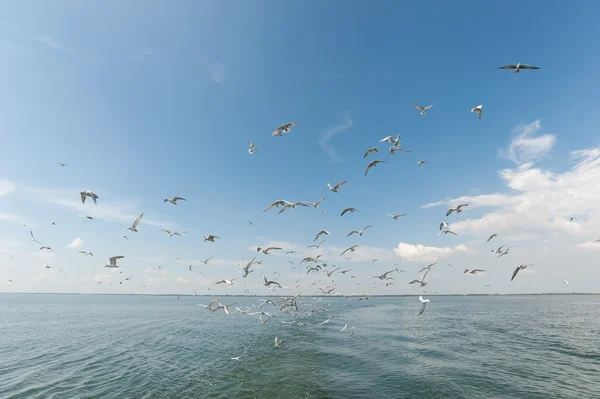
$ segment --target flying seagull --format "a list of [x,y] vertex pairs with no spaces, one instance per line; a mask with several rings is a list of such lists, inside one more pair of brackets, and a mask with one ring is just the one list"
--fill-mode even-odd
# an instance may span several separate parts
[[365,177],[370,169],[370,168],[375,166],[380,163],[386,163],[385,161],[379,160],[373,160],[367,165],[365,173]]
[[[277,247],[269,247],[265,249],[260,248],[262,247],[257,247],[257,252],[258,252],[262,251],[265,255],[269,255],[270,253],[270,251],[276,250],[280,250],[283,248]],[[259,263],[258,261],[257,263]]]
[[400,217],[407,215],[405,214],[397,214],[393,215],[389,214],[386,214],[386,216],[390,216],[391,217],[395,220],[396,220]]
[[379,275],[373,276],[373,278],[377,278],[381,280],[390,279],[392,279],[387,277],[390,273],[396,272],[400,271],[396,268],[395,269],[388,271]]
[[233,285],[233,280],[234,282],[235,278],[231,280],[223,279],[218,281],[214,284],[216,285],[220,284]]
[[314,242],[318,239],[319,239],[320,236],[325,235],[330,235],[330,233],[326,230],[322,230],[320,231],[319,231],[313,241]]
[[423,159],[424,160],[420,160],[418,163],[418,167],[419,167],[426,163],[427,161]]
[[486,243],[487,243],[495,237],[497,237],[497,234],[495,233],[493,234],[487,239]]
[[314,202],[307,202],[305,203],[311,206],[316,209],[325,199],[326,201],[326,197],[321,198],[323,199],[317,200],[319,201],[312,203]]
[[248,153],[251,155],[258,151],[258,150],[257,146],[256,148],[252,141],[247,141],[249,142],[249,146]]
[[78,254],[83,254],[87,256],[92,256],[93,258],[93,254],[92,252],[80,251],[79,250]]
[[204,237],[203,235],[204,241],[216,242],[213,240],[217,239],[220,239],[220,237],[213,235],[205,235]]
[[34,242],[39,243],[37,244],[43,245],[42,243],[35,239],[34,235],[33,234],[32,230],[30,230],[30,234],[32,238],[31,241]]
[[279,347],[279,346],[282,341],[283,340],[279,340],[278,336],[276,336],[274,342],[274,347]]
[[143,212],[133,223],[131,226],[123,229],[121,230],[130,230],[134,232],[138,232],[137,227],[142,218],[144,214]]
[[521,69],[533,69],[531,70],[540,69],[541,68],[534,66],[531,65],[518,63],[519,64],[510,64],[503,66],[497,68],[500,69],[514,69],[514,73],[519,73]]
[[39,251],[40,249],[40,251],[45,249],[50,251],[53,252],[51,247],[47,246],[44,246],[40,247]]
[[120,237],[128,240],[128,237],[124,235],[120,235],[122,236]]
[[379,150],[375,147],[371,147],[373,148],[368,149],[365,153],[363,158],[365,158],[370,154],[375,152],[379,152]]
[[346,252],[350,251],[351,252],[355,252],[355,249],[360,245],[354,245],[344,250],[340,255],[341,256],[343,256]]
[[476,112],[478,114],[478,118],[481,119],[482,115],[482,111],[483,105],[479,105],[471,109],[471,112]]
[[63,167],[67,167],[69,165],[67,164],[63,164],[65,163],[58,162],[59,165]]
[[79,217],[84,218],[91,220],[92,220],[95,218],[91,216],[79,215]]
[[121,259],[125,257],[123,256],[114,256],[110,258],[109,259],[109,264],[105,265],[105,267],[110,268],[119,268],[119,267],[116,262],[117,262],[118,259]]
[[89,197],[93,200],[94,204],[97,204],[97,199],[99,198],[96,194],[89,190],[85,191],[80,192],[80,195],[82,203],[85,203],[87,197]]
[[342,217],[345,213],[350,212],[358,212],[358,210],[352,207],[351,207],[344,209],[341,214]]
[[308,207],[309,205],[302,202],[298,202],[294,203],[288,203],[283,206],[279,213],[280,214],[289,208],[296,209],[297,206],[303,206]]
[[297,124],[293,122],[288,122],[290,123],[283,124],[281,125],[273,131],[271,137],[278,136],[282,136],[282,133],[288,133],[289,131],[292,127],[297,126]]
[[421,297],[420,295],[419,299],[422,304],[422,306],[418,315],[422,315],[420,314],[424,313],[426,306],[426,304],[430,302],[430,300],[428,299],[424,299],[421,294]]
[[250,270],[250,268],[253,264],[255,259],[254,257],[252,260],[248,262],[246,266],[242,268],[244,272],[243,276],[241,277],[245,278],[251,273],[255,270]]
[[357,231],[355,230],[350,232],[347,236],[348,237],[354,234],[359,234],[357,235],[362,236],[365,230],[371,227],[374,227],[371,225],[367,225],[369,226],[366,226],[359,231]]
[[388,136],[380,140],[381,143],[386,142],[390,144],[390,146],[399,146],[399,145],[401,138],[400,134],[398,134],[395,139],[393,136]]
[[169,236],[170,237],[174,236],[175,235],[180,236],[182,235],[178,232],[170,232],[169,230],[163,229],[161,230],[164,232],[166,232]]
[[340,182],[336,184],[336,185],[332,187],[329,183],[327,184],[329,188],[329,190],[336,193],[338,192],[337,190],[343,186],[347,181],[347,180]]
[[524,270],[529,267],[534,266],[534,264],[528,264],[526,265],[521,265],[517,266],[513,273],[512,278],[511,276],[511,281],[514,279],[520,270]]
[[454,212],[459,213],[460,213],[464,210],[462,208],[467,206],[470,204],[460,204],[455,208],[451,208],[447,211],[446,216],[448,216]]
[[45,263],[44,264],[44,268],[50,269],[51,267]]
[[167,198],[166,197],[163,201],[164,203],[169,202],[175,205],[177,205],[177,201],[187,201],[186,199],[178,196],[176,196],[171,199]]
[[263,212],[265,212],[275,207],[284,206],[290,204],[292,204],[291,203],[285,200],[277,200],[270,204]]
[[198,262],[203,263],[206,265],[207,265],[209,261],[214,257],[212,256],[211,256],[205,260],[201,260]]
[[441,222],[439,226],[440,233],[437,235],[441,234],[441,232],[443,228],[447,228],[448,226],[447,222],[443,221],[445,222]]
[[481,272],[485,272],[485,270],[481,269],[472,269],[474,270],[465,269],[463,272],[463,274],[468,274],[466,273],[472,274],[476,274]]
[[267,280],[267,278],[263,275],[264,280],[264,284],[262,285],[269,287],[272,285],[276,285],[281,288],[281,286],[278,282],[274,281]]
[[398,146],[391,146],[389,149],[389,153],[390,155],[394,155],[396,151],[405,152],[411,152],[411,151]]
[[428,106],[424,107],[423,107],[419,105],[415,104],[413,104],[413,107],[421,111],[420,113],[421,115],[425,115],[431,107],[432,107],[437,103],[434,103]]

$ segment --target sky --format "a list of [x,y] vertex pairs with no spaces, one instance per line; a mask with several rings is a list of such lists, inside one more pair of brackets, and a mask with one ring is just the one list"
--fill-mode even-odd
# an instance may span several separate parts
[[[0,135],[0,292],[165,293],[213,295],[315,293],[332,288],[344,294],[599,292],[600,218],[600,161],[598,100],[593,89],[600,86],[600,59],[594,50],[600,30],[594,18],[600,11],[600,4],[594,1],[505,3],[460,1],[449,4],[382,1],[371,4],[359,1],[300,2],[98,1],[58,1],[47,4],[27,1],[7,3],[0,10]],[[263,211],[273,200],[315,201],[327,197],[319,207]],[[301,258],[319,255],[335,273],[307,272]],[[406,151],[390,155],[382,138],[399,133]],[[541,67],[516,74],[496,67],[520,62]],[[436,262],[424,287],[407,282],[420,278],[420,266]],[[289,121],[299,124],[282,137],[269,137],[276,127]],[[332,233],[318,249],[307,248],[322,228]],[[79,192],[89,189],[99,195],[98,204],[81,203]],[[244,279],[240,267],[255,257],[265,262],[253,266],[254,272]],[[262,275],[290,289],[270,289],[262,285]],[[108,257],[122,255],[119,269],[105,268]],[[462,213],[445,216],[448,207],[469,203]],[[122,231],[144,212],[138,232]],[[371,276],[397,268],[403,270],[382,281]],[[535,264],[511,280],[513,270],[519,264]],[[284,248],[269,255],[256,252],[257,246]],[[511,250],[500,258],[490,252],[503,244]],[[443,220],[456,235],[437,234]],[[413,105],[436,104],[423,116]],[[374,159],[384,160],[365,175],[365,166]],[[187,198],[175,205],[162,201],[175,195]],[[340,252],[358,243],[348,261]],[[348,181],[336,194],[327,185]],[[463,274],[463,269],[485,269],[485,274]],[[213,243],[202,240],[208,233],[222,237]],[[375,145],[381,151],[363,158],[364,152]],[[372,224],[361,236],[346,234]],[[483,104],[481,120],[470,108]],[[162,229],[187,233],[170,238]],[[233,285],[214,285],[220,279],[233,279]],[[30,232],[52,252],[31,241]],[[248,154],[249,139],[259,150]],[[396,221],[385,214],[406,213]],[[348,206],[359,211],[339,215]]]

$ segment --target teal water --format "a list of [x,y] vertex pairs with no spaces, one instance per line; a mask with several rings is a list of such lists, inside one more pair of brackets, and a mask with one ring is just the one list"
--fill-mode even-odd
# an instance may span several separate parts
[[[214,298],[131,296],[0,294],[0,398],[451,398],[600,398],[600,296],[430,297],[431,302],[422,316],[417,316],[420,306],[417,297],[372,298],[366,301],[340,298],[326,298],[317,304],[328,309],[322,314],[292,316],[281,314],[262,325],[256,316],[209,311],[196,305],[209,302]],[[228,297],[220,302],[249,305],[257,299]],[[303,298],[301,307],[306,308],[316,300]],[[275,334],[282,339],[281,347],[273,348]],[[339,317],[327,324],[317,325],[331,315]],[[271,311],[274,307],[267,305],[262,310]],[[240,355],[240,361],[229,359]]]

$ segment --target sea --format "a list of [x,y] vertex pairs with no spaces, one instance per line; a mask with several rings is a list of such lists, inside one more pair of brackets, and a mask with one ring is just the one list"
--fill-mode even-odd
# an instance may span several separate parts
[[[256,297],[221,297],[219,302],[232,305],[228,316],[223,310],[212,312],[198,305],[210,303],[215,297],[187,296],[86,295],[51,294],[0,294],[0,398],[362,398],[501,398],[505,399],[548,398],[575,399],[600,398],[600,295],[467,296],[431,296],[424,313],[418,316],[421,305],[417,297],[378,297],[360,301],[356,298],[304,298],[298,301],[301,315],[279,313],[278,298],[271,298],[277,305],[265,304],[261,310],[274,315],[265,324],[255,315],[242,314],[234,309],[262,303]],[[279,347],[274,346],[275,335],[280,339]]]

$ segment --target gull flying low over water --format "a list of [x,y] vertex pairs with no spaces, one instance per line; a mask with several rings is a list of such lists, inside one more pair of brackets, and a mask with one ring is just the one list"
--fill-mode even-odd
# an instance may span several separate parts
[[534,266],[534,264],[527,264],[525,265],[521,265],[517,266],[513,273],[512,278],[511,276],[511,281],[514,279],[520,270],[524,270],[529,267]]
[[325,235],[330,235],[330,233],[326,230],[323,230],[319,231],[316,235],[316,236],[313,241],[314,242],[318,239],[319,239],[320,236]]
[[141,220],[144,214],[143,212],[133,223],[131,226],[123,229],[121,230],[130,230],[134,232],[138,232],[137,227]]
[[481,119],[482,115],[482,111],[483,105],[479,105],[471,109],[471,112],[476,112],[478,114],[478,118]]
[[330,191],[337,193],[338,192],[337,190],[343,186],[347,181],[347,180],[340,182],[336,184],[336,185],[332,187],[329,183],[327,185]]
[[213,240],[217,239],[221,239],[220,238],[219,236],[211,235],[203,235],[204,241],[216,242]]
[[422,306],[418,315],[422,315],[420,314],[424,313],[426,306],[426,304],[430,302],[430,300],[428,299],[424,299],[421,294],[421,297],[420,295],[419,299],[422,304]]
[[357,231],[355,230],[350,232],[347,236],[348,237],[354,234],[359,234],[357,235],[362,236],[365,230],[371,227],[374,227],[371,225],[367,225],[369,226],[366,226],[359,231]]
[[282,341],[282,340],[279,339],[278,336],[276,336],[274,342],[274,347],[279,347]]
[[290,122],[281,125],[273,131],[273,132],[270,137],[278,136],[282,136],[282,133],[288,133],[291,128],[298,125],[296,124],[298,123]]
[[354,245],[344,250],[340,255],[341,256],[343,256],[346,252],[350,251],[351,252],[355,252],[356,248],[360,245]]
[[493,238],[498,236],[499,235],[495,233],[491,235],[490,236],[487,240],[486,243],[487,243],[493,239]]
[[420,160],[418,163],[418,167],[419,167],[426,163],[427,161],[423,159],[424,160]]
[[386,163],[385,161],[379,160],[372,160],[367,166],[365,172],[365,176],[367,175],[370,169],[371,168],[375,166],[380,163]]
[[468,204],[460,204],[455,208],[451,208],[447,211],[446,216],[448,216],[454,212],[459,213],[460,213],[464,210],[462,208],[470,205]]
[[175,205],[177,205],[177,202],[180,201],[187,201],[186,199],[178,196],[176,196],[171,199],[167,198],[166,197],[163,201],[164,203],[169,202]]
[[371,147],[373,148],[368,149],[365,153],[363,158],[365,158],[370,154],[375,152],[379,152],[379,150],[375,147]]
[[400,217],[407,215],[405,214],[397,214],[393,215],[389,214],[386,214],[386,216],[390,216],[391,217],[395,220],[396,220]]
[[80,196],[82,203],[85,203],[87,197],[91,198],[93,200],[94,204],[97,204],[97,199],[99,198],[96,194],[89,190],[85,191],[80,192]]
[[434,103],[430,105],[425,107],[415,104],[413,104],[413,107],[421,111],[420,113],[421,115],[425,115],[428,111],[429,109],[433,107],[436,103]]
[[517,64],[510,64],[503,66],[497,68],[500,69],[514,69],[514,73],[518,73],[523,69],[529,69],[533,70],[540,69],[539,67],[526,64],[523,64],[519,63]]
[[123,256],[114,256],[110,258],[109,259],[109,263],[104,267],[111,268],[119,268],[119,267],[116,262],[117,262],[118,259],[121,259],[125,257]]
[[358,212],[358,210],[352,207],[351,207],[344,209],[341,214],[342,217],[345,213],[350,212]]
[[251,155],[258,151],[258,150],[257,146],[256,148],[252,141],[247,141],[249,142],[249,146],[248,153]]

